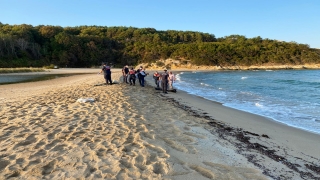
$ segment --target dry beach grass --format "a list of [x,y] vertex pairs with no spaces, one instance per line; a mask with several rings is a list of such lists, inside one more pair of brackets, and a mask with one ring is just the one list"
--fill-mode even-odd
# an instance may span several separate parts
[[[228,117],[213,116],[203,111],[209,102],[202,99],[179,92],[175,94],[164,95],[156,91],[151,87],[129,86],[125,84],[115,84],[111,86],[99,85],[104,82],[103,77],[96,74],[99,70],[92,69],[92,74],[63,77],[47,81],[25,83],[0,86],[0,179],[18,178],[23,179],[267,179],[284,177],[288,179],[305,179],[299,172],[291,169],[286,165],[252,150],[241,147],[237,143],[244,143],[235,138],[238,124],[221,123],[215,120]],[[274,140],[275,137],[260,130],[260,137],[250,134],[243,135],[252,137],[250,141],[272,148],[279,145],[287,148],[287,144]],[[304,156],[299,155],[297,148],[291,150],[306,163],[317,168],[317,164],[311,164],[320,158],[311,152]],[[299,170],[313,174],[305,177],[319,177],[315,171],[302,167]],[[95,102],[79,103],[77,98],[94,98]],[[121,76],[120,70],[113,70],[113,79],[119,80]],[[219,113],[226,114],[234,112],[229,109],[222,109]],[[247,154],[255,156],[259,161],[251,161]],[[255,118],[255,116],[240,114],[238,115],[247,118]],[[212,107],[224,107],[219,104],[213,102]],[[226,132],[221,130],[229,127],[234,129]],[[267,134],[271,138],[263,138],[261,134]],[[272,172],[268,172],[273,168],[280,168]],[[215,110],[206,110],[216,114]],[[286,153],[292,157],[292,152]],[[271,167],[262,167],[268,164]],[[220,129],[217,124],[221,125]]]

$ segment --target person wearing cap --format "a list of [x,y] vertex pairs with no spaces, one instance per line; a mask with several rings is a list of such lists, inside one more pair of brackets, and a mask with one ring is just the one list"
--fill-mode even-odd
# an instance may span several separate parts
[[106,81],[106,85],[108,85],[110,83],[111,86],[112,84],[111,75],[111,71],[110,66],[109,66],[105,63],[104,62],[103,67],[99,73],[99,74],[103,72],[104,72],[104,77]]
[[161,75],[161,85],[163,93],[167,93],[168,80],[168,76],[167,69],[164,69],[164,71]]

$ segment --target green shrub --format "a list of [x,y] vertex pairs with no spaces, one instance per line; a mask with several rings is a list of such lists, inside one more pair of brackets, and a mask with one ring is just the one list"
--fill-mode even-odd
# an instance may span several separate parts
[[48,65],[50,66],[45,66],[42,68],[47,69],[54,69],[55,67],[55,65],[53,64]]
[[159,68],[160,67],[165,65],[164,62],[160,61],[157,61],[156,64]]

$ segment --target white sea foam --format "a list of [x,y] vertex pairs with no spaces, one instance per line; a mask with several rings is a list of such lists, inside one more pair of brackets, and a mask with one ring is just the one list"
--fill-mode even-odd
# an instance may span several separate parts
[[258,103],[255,103],[255,106],[259,107],[263,107],[264,106]]
[[201,85],[206,86],[211,86],[211,85],[204,83],[200,83]]
[[176,80],[176,81],[180,81],[181,79],[180,74],[178,74],[175,76]]

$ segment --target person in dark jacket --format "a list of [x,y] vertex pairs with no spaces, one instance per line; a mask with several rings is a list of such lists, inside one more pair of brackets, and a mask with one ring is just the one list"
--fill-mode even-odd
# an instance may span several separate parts
[[161,85],[163,93],[167,93],[168,80],[168,76],[169,76],[167,72],[167,69],[165,69],[163,73],[161,75]]
[[110,82],[110,85],[112,85],[111,74],[111,70],[110,66],[109,66],[105,63],[104,63],[102,68],[100,72],[99,73],[99,74],[103,72],[104,72],[104,77],[106,81],[107,86]]
[[139,68],[139,70],[138,68],[136,72],[137,76],[140,86],[142,85],[141,80],[141,76],[140,72],[142,69],[143,68]]
[[129,69],[128,65],[127,65],[125,66],[124,67],[122,70],[123,76],[123,82],[128,84]]

